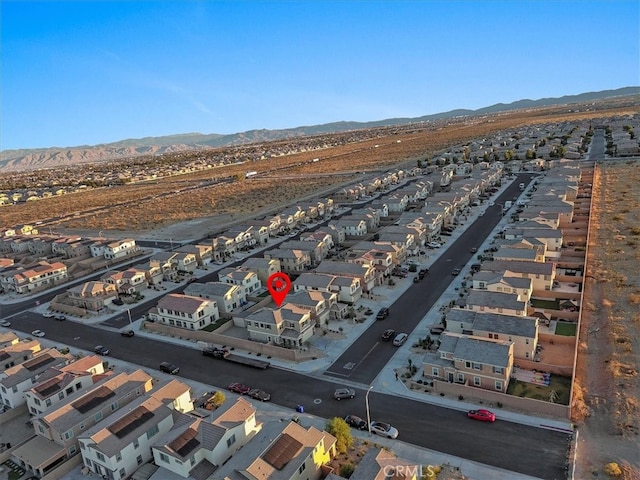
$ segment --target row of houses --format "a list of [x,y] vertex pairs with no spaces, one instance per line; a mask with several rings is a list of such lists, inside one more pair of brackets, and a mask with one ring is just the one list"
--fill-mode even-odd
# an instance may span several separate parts
[[[54,349],[42,348],[36,340],[18,338],[13,332],[0,333],[0,399],[5,410],[22,408],[29,413],[34,435],[11,448],[11,460],[31,474],[45,476],[80,456],[83,472],[117,480],[131,479],[138,470],[145,470],[150,479],[180,478],[193,479],[243,479],[268,478],[297,479],[342,478],[328,465],[336,456],[336,437],[312,426],[305,427],[294,421],[259,421],[255,407],[246,399],[227,400],[213,411],[197,408],[190,386],[176,379],[159,380],[140,369],[129,372],[106,371],[102,359],[94,355],[77,358]],[[394,468],[402,470],[411,464],[380,448],[372,448],[365,455],[351,478],[372,478],[370,472],[385,473]]]
[[[534,361],[537,356],[541,323],[550,317],[541,309],[533,308],[530,303],[537,293],[552,291],[557,284],[557,263],[561,258],[563,243],[562,225],[571,225],[571,212],[565,210],[565,206],[573,206],[572,199],[576,199],[578,165],[565,165],[556,169],[553,176],[542,181],[521,214],[522,220],[505,229],[502,238],[498,240],[491,259],[483,262],[470,279],[470,290],[446,315],[446,330],[441,336],[438,351],[424,354],[422,376],[430,381],[437,380],[506,393],[511,378],[514,362],[521,360]],[[541,216],[547,219],[547,223],[535,221]]]

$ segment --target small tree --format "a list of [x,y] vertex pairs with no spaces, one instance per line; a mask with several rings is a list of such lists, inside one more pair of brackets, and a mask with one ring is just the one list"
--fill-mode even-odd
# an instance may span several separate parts
[[355,470],[355,466],[351,463],[347,463],[345,464],[341,464],[339,470],[340,476],[344,478],[349,479]]
[[325,429],[329,433],[337,438],[336,449],[339,453],[346,453],[349,449],[353,447],[353,439],[349,425],[345,421],[345,420],[339,417],[335,417],[328,420]]
[[223,391],[216,391],[213,396],[212,398],[212,402],[216,407],[216,408],[220,406],[226,401],[226,397]]

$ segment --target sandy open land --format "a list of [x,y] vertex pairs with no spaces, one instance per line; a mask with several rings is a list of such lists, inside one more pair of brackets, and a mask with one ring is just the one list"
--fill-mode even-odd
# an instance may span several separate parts
[[585,288],[586,304],[583,309],[577,372],[577,383],[584,401],[573,409],[579,429],[578,454],[575,479],[606,478],[603,467],[610,462],[618,463],[623,473],[619,478],[640,479],[640,380],[638,373],[640,362],[640,160],[606,161],[596,170],[593,187],[589,257]]

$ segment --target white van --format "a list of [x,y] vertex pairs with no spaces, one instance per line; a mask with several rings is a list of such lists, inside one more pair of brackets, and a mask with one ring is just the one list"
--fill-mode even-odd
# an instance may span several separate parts
[[522,192],[525,188],[525,183],[520,183],[519,186],[519,187]]

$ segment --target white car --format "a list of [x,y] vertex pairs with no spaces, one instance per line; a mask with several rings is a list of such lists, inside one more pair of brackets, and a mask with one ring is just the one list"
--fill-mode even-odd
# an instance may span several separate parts
[[490,203],[489,201],[489,205],[490,207],[495,205],[495,202],[491,201]]
[[11,324],[10,322],[5,320],[0,322],[0,326],[4,327],[8,327],[12,325]]
[[443,245],[437,242],[429,242],[428,246],[432,248],[439,248]]
[[54,313],[50,311],[47,311],[42,314],[44,318],[51,318],[55,316],[55,314]]
[[32,335],[36,337],[44,337],[46,333],[40,330],[35,330],[31,332]]
[[393,439],[397,438],[399,433],[397,429],[388,424],[383,422],[374,421],[370,423],[371,431],[376,434],[382,436]]

